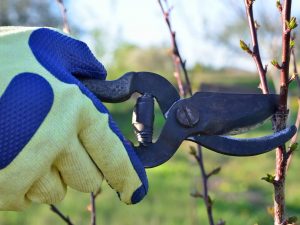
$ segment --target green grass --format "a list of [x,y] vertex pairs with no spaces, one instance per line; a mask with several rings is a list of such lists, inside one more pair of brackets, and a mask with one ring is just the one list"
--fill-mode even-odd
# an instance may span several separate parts
[[[184,142],[172,160],[157,168],[147,170],[150,187],[148,196],[139,204],[132,206],[128,206],[120,202],[114,191],[110,189],[106,183],[103,184],[103,191],[97,199],[97,225],[142,225],[203,225],[208,224],[205,208],[202,200],[190,197],[190,193],[196,188],[201,190],[199,167],[189,152],[189,142]],[[225,156],[204,149],[205,168],[209,171],[218,166],[223,166],[220,174],[213,176],[209,181],[210,193],[214,203],[213,210],[215,220],[224,219],[228,225],[252,225],[256,223],[260,225],[272,224],[272,218],[268,213],[268,207],[272,207],[273,186],[260,179],[268,173],[273,174],[275,153],[271,152],[260,156],[241,158]],[[0,225],[41,225],[64,224],[59,218],[50,211],[48,205],[34,205],[24,212],[0,212]],[[75,191],[70,189],[64,201],[57,205],[64,213],[70,216],[75,225],[89,224],[89,213],[86,208],[89,203],[89,195]],[[287,177],[286,199],[288,215],[300,216],[300,181],[299,177],[300,165],[300,154],[296,151]],[[131,127],[131,111],[135,101],[120,104],[112,104],[108,106],[121,129],[131,140],[135,139]],[[260,136],[271,132],[269,122],[262,127],[243,136]],[[155,125],[157,135],[163,123],[163,117],[157,112]],[[291,102],[292,114],[294,119],[297,103],[294,98]],[[250,77],[250,83],[254,84],[254,78]]]
[[[150,187],[149,193],[145,200],[136,206],[126,206],[119,201],[116,194],[104,183],[103,192],[97,199],[97,212],[98,224],[126,225],[151,224],[155,225],[162,224],[178,225],[207,224],[204,205],[201,199],[190,198],[189,193],[196,187],[200,187],[198,166],[187,152],[181,149],[172,160],[160,167],[148,171]],[[267,173],[272,173],[273,169],[274,153],[248,158],[234,158],[220,155],[205,150],[204,154],[206,166],[209,170],[222,164],[221,173],[210,180],[210,188],[212,197],[214,201],[214,214],[216,219],[221,218],[227,221],[227,224],[272,224],[272,219],[267,213],[267,207],[272,206],[272,186],[259,179]],[[0,224],[4,225],[19,224],[17,225],[64,224],[56,215],[51,213],[47,206],[34,205],[26,211],[21,213],[5,212],[0,212]],[[89,204],[89,195],[70,190],[67,196],[58,206],[64,213],[69,214],[75,224],[88,224],[89,214],[85,207]],[[288,195],[287,202],[288,210],[291,215],[300,215],[300,195],[298,174],[300,162],[299,156],[295,155],[287,180],[287,191]]]

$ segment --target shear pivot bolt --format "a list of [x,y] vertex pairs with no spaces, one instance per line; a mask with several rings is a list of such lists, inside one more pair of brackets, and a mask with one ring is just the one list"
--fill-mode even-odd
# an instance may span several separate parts
[[186,106],[181,106],[177,109],[176,116],[177,120],[182,126],[190,128],[195,126],[198,123],[199,119],[199,113],[195,108],[191,106],[188,106],[184,105]]

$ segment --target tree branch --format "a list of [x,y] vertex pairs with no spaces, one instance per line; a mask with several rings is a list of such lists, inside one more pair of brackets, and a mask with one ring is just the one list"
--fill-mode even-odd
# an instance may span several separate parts
[[[291,17],[291,12],[292,0],[284,0],[283,5],[282,14],[281,12],[282,20],[282,64],[280,74],[280,97],[278,113],[275,117],[275,131],[280,131],[286,127],[286,123],[288,111],[287,107],[288,89],[289,75],[290,53],[290,49],[291,31],[288,27],[286,21],[290,21]],[[276,151],[276,163],[275,172],[274,195],[274,221],[276,225],[282,224],[285,220],[286,215],[285,208],[285,182],[287,163],[288,158],[285,146],[280,146]]]
[[212,206],[213,204],[208,192],[208,180],[212,173],[210,173],[210,175],[207,174],[204,166],[202,150],[200,145],[198,145],[198,147],[197,152],[192,146],[191,148],[192,154],[195,158],[196,159],[199,166],[202,179],[203,191],[201,194],[199,193],[195,195],[191,195],[194,197],[199,197],[203,198],[206,208],[208,218],[209,222],[210,225],[214,225],[214,221],[213,217]]
[[51,211],[52,211],[60,217],[66,224],[70,225],[74,225],[71,221],[69,217],[70,216],[65,216],[55,205],[51,204],[50,207]]
[[96,206],[95,202],[96,198],[100,195],[102,190],[101,189],[100,187],[96,192],[94,192],[90,193],[90,203],[87,207],[87,210],[91,213],[90,217],[91,215],[91,225],[96,225]]
[[56,1],[59,6],[63,20],[63,31],[68,34],[72,33],[71,32],[70,27],[68,21],[67,14],[67,10],[64,4],[63,0],[56,0]]
[[[284,0],[283,6],[280,2],[275,3],[280,10],[282,21],[282,62],[281,66],[275,62],[271,64],[279,65],[277,67],[280,71],[280,97],[278,110],[273,117],[272,121],[273,127],[276,132],[285,129],[288,112],[287,105],[289,77],[290,49],[291,30],[293,29],[291,25],[297,26],[296,21],[291,21],[295,24],[290,24],[291,16],[291,10],[292,0]],[[272,183],[274,187],[274,219],[275,225],[281,225],[285,220],[285,180],[288,157],[285,146],[285,145],[278,147],[276,151],[276,163],[274,180]],[[245,0],[245,3],[248,21],[250,29],[253,47],[252,56],[256,64],[260,77],[262,90],[264,94],[270,93],[269,92],[266,80],[266,69],[263,68],[259,51],[258,42],[253,13],[253,6],[254,0]]]
[[257,35],[257,29],[255,25],[255,22],[253,14],[253,5],[254,1],[252,0],[244,0],[246,9],[248,22],[250,30],[252,42],[253,49],[251,52],[252,57],[254,60],[259,74],[260,82],[260,88],[263,90],[261,91],[265,94],[269,94],[269,90],[266,78],[267,69],[263,66],[260,54],[259,45]]
[[186,88],[190,96],[192,95],[192,91],[190,82],[188,74],[186,67],[186,63],[185,60],[183,60],[179,50],[176,38],[176,33],[172,28],[170,20],[170,13],[172,9],[172,8],[168,6],[168,4],[167,0],[165,0],[166,8],[168,9],[165,9],[161,1],[162,0],[158,0],[161,10],[164,16],[165,21],[168,27],[170,33],[172,46],[172,56],[175,69],[174,75],[177,81],[177,83],[179,90],[181,96],[186,96],[186,92],[184,86],[183,88],[182,82],[180,76],[181,72],[180,67],[183,71],[186,83]]
[[290,53],[290,46],[291,34],[291,30],[288,30],[287,23],[284,21],[290,21],[291,17],[291,10],[292,0],[285,0],[283,5],[282,18],[282,63],[280,77],[280,101],[279,110],[286,114],[287,110],[287,106],[288,88],[289,75]]
[[90,209],[91,215],[91,225],[96,225],[96,209],[95,202],[96,194],[95,196],[93,192],[90,193],[91,211]]
[[[175,72],[174,74],[177,80],[177,82],[181,95],[182,96],[186,96],[186,90],[182,88],[183,86],[180,78],[181,70],[183,71],[186,83],[186,89],[190,96],[192,96],[192,90],[191,85],[186,67],[186,62],[182,58],[177,44],[175,32],[172,28],[170,18],[170,13],[172,9],[168,6],[168,2],[169,1],[165,0],[166,7],[167,5],[167,10],[165,10],[161,1],[162,0],[158,0],[159,4],[170,33],[172,45],[172,54],[173,60],[175,67]],[[196,197],[202,197],[205,204],[209,222],[210,225],[214,225],[213,215],[212,210],[212,202],[209,196],[208,191],[208,181],[209,177],[217,173],[221,170],[218,168],[207,174],[205,170],[202,153],[202,147],[199,145],[197,145],[197,150],[191,147],[192,151],[194,152],[194,156],[198,163],[202,177],[203,193],[201,194],[197,192],[191,196]],[[221,219],[218,224],[221,225],[226,224]]]

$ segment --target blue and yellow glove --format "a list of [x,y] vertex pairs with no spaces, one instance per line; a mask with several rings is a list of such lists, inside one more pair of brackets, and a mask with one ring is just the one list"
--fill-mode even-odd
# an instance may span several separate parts
[[73,76],[79,76],[105,79],[106,72],[102,64],[98,62],[89,49],[84,43],[47,28],[33,28],[1,27],[0,32],[0,195],[0,210],[22,210],[32,202],[45,203],[54,203],[63,199],[66,193],[67,186],[83,192],[90,192],[95,191],[100,187],[102,180],[106,179],[109,185],[116,190],[121,200],[128,204],[137,203],[146,195],[148,188],[147,178],[143,166],[135,154],[133,149],[120,132],[104,105],[86,88]]

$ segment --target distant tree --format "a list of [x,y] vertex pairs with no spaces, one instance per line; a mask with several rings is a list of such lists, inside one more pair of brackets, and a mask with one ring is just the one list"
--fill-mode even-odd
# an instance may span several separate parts
[[112,76],[120,76],[120,74],[129,71],[151,71],[162,74],[173,80],[173,75],[168,73],[173,70],[173,66],[172,61],[169,57],[165,57],[169,54],[169,50],[165,48],[157,47],[141,48],[134,45],[125,43],[120,45],[113,53],[113,59],[109,67],[109,71]]
[[[254,7],[254,14],[257,27],[258,31],[258,36],[260,43],[262,49],[264,49],[262,57],[268,60],[272,60],[275,56],[275,58],[280,56],[281,50],[280,46],[281,42],[281,29],[278,25],[278,23],[281,23],[279,14],[279,10],[276,9],[276,1],[265,0],[267,1],[257,1]],[[241,52],[239,44],[239,40],[242,39],[246,41],[251,42],[249,38],[249,30],[245,10],[244,1],[226,0],[221,1],[225,8],[230,8],[233,15],[224,22],[224,26],[220,28],[218,33],[213,36],[219,41],[227,46],[231,50]],[[300,10],[295,8],[294,16],[298,18],[300,17]],[[300,45],[294,46],[299,49],[296,52],[300,53],[300,49]]]
[[19,25],[26,26],[50,26],[57,27],[61,22],[61,18],[59,10],[56,5],[54,0],[0,0],[0,25],[3,26]]
[[[253,8],[254,12],[254,17],[261,50],[262,63],[265,65],[270,65],[273,59],[278,60],[281,58],[281,46],[282,32],[280,26],[277,25],[281,23],[280,18],[280,13],[276,6],[276,1],[265,0],[267,1],[257,1]],[[223,27],[219,29],[219,32],[212,37],[216,40],[216,42],[224,44],[228,49],[230,51],[242,53],[239,43],[240,40],[244,40],[247,45],[251,43],[247,18],[246,16],[244,3],[243,1],[225,0],[221,2],[226,7],[230,7],[232,14]],[[271,66],[269,66],[268,69],[278,93],[279,93],[279,81],[278,70]],[[296,43],[295,48],[296,58],[299,59],[300,53],[300,45]],[[300,18],[300,10],[295,8],[295,12],[292,13],[296,18]],[[297,33],[297,30],[292,32]],[[300,36],[296,38],[299,40]]]

